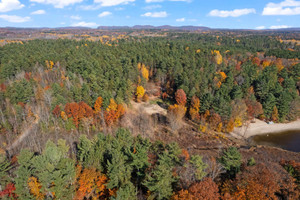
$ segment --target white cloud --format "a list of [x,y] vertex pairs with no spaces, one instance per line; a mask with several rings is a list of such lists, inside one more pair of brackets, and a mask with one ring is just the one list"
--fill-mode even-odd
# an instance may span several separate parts
[[69,17],[72,19],[75,20],[81,20],[81,16],[77,15],[73,15]]
[[92,22],[87,22],[81,21],[83,22],[79,22],[71,24],[71,26],[76,27],[97,27],[98,25],[96,23]]
[[290,0],[286,0],[279,3],[268,3],[264,9],[262,15],[300,15],[300,1]]
[[31,15],[41,15],[46,14],[45,10],[37,10],[33,12],[31,12]]
[[8,12],[8,11],[20,9],[24,7],[25,6],[18,1],[20,0],[1,0],[0,3],[0,12]]
[[29,1],[39,3],[46,4],[50,4],[54,6],[56,8],[64,8],[66,6],[72,5],[78,3],[80,3],[84,0],[31,0]]
[[136,0],[94,0],[94,3],[100,3],[101,6],[105,7],[110,6],[114,6],[122,4],[128,4],[129,2],[133,2]]
[[247,9],[247,8],[245,9],[236,9],[231,11],[223,10],[217,10],[217,9],[210,11],[209,16],[220,17],[224,17],[222,18],[229,17],[238,17],[243,15],[247,15],[251,13],[256,13],[256,10],[252,8],[251,9]]
[[101,5],[82,5],[78,7],[80,8],[78,9],[87,10],[97,10],[101,8]]
[[2,19],[9,22],[16,23],[21,23],[29,21],[31,18],[29,17],[24,17],[13,15],[0,15],[0,19]]
[[177,21],[175,22],[184,22],[185,20],[185,18],[180,18],[175,20]]
[[101,13],[97,16],[101,18],[104,17],[111,15],[112,13],[108,11],[105,11]]
[[157,4],[158,5],[150,5],[142,8],[145,10],[151,10],[155,9],[162,8],[162,6]]
[[161,11],[163,12],[148,12],[140,16],[146,17],[161,18],[167,17],[168,15],[166,11]]
[[273,25],[275,26],[271,26],[270,29],[279,29],[290,28],[290,26],[286,25]]
[[254,29],[260,30],[265,29],[267,28],[264,26],[259,26]]

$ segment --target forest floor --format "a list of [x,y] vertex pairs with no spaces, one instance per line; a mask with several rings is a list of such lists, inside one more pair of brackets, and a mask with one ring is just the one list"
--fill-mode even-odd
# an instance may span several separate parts
[[26,127],[24,127],[23,131],[19,134],[17,138],[6,148],[6,151],[10,152],[11,151],[20,145],[26,137],[27,137],[32,133],[34,129],[36,129],[38,125],[40,120],[38,116],[40,115],[40,110],[38,110],[36,115],[35,113],[34,117],[35,119],[30,124],[26,124]]

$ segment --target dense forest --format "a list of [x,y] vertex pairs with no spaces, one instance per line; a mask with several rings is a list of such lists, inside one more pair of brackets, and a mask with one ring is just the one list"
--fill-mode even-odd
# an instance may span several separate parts
[[[7,199],[198,199],[299,199],[300,187],[299,183],[300,165],[299,154],[288,159],[284,156],[268,159],[256,158],[235,146],[228,133],[256,118],[277,123],[296,120],[300,115],[300,46],[294,42],[282,40],[277,36],[263,35],[185,33],[170,32],[164,37],[129,37],[112,40],[108,42],[80,40],[33,40],[20,43],[11,43],[0,47],[0,199]],[[204,143],[217,149],[214,153],[207,155],[191,150],[189,146],[178,142],[188,137],[186,126],[190,127]],[[133,111],[135,105],[156,105],[167,111],[165,116],[159,114],[148,116],[140,111]],[[224,144],[223,148],[216,147],[220,143]],[[163,128],[157,130],[158,124]],[[280,158],[287,160],[275,160]]]

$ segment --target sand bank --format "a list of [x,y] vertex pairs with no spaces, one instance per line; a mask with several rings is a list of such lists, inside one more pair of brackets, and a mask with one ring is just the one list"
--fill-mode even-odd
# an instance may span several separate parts
[[299,130],[300,132],[300,119],[299,119],[296,121],[288,123],[281,123],[273,124],[269,124],[261,120],[255,118],[254,123],[248,123],[248,124],[241,127],[235,128],[233,132],[231,134],[236,137],[241,138],[248,138],[256,135],[260,135],[273,133],[277,133],[287,131]]

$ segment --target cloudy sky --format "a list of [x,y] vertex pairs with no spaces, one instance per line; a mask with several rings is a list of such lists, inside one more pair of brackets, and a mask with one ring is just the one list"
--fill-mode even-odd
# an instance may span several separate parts
[[256,29],[300,27],[300,1],[294,0],[0,0],[0,27],[12,26],[15,27],[54,27],[77,26],[95,27],[100,26],[122,26],[126,25],[130,26],[137,25],[168,25],[181,26],[185,25],[206,26],[213,28],[245,28]]

